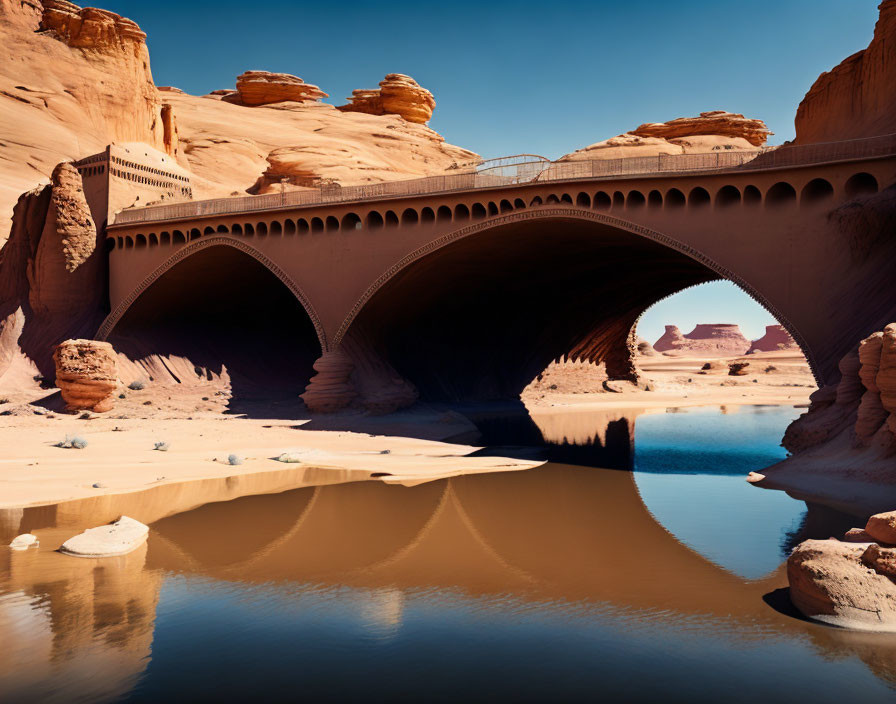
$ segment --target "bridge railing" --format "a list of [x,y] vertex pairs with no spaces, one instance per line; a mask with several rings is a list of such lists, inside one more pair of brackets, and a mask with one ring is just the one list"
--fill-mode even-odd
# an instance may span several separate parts
[[729,170],[761,170],[896,155],[896,134],[877,137],[819,144],[790,145],[752,150],[725,150],[696,154],[680,154],[598,160],[575,160],[551,162],[535,155],[522,155],[493,160],[442,174],[415,179],[354,186],[329,185],[314,189],[253,196],[232,197],[125,209],[116,215],[115,224],[170,220],[332,203],[339,203],[512,185],[533,182],[636,176]]

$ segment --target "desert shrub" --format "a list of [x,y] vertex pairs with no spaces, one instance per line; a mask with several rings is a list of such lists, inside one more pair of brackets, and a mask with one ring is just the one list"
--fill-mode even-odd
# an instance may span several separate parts
[[164,441],[159,441],[154,443],[154,450],[166,452],[169,450],[169,443]]
[[88,445],[88,441],[84,438],[80,436],[76,436],[66,435],[65,439],[59,442],[54,446],[69,449],[83,449]]
[[243,462],[243,458],[238,455],[234,454],[230,454],[227,459],[228,465],[241,465]]
[[145,387],[145,382],[141,380],[135,380],[128,385],[128,389],[135,391],[143,390]]

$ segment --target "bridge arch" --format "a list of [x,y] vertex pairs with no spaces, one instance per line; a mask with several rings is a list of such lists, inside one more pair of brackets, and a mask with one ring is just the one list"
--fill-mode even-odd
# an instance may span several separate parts
[[[718,279],[729,279],[767,309],[788,330],[807,355],[814,373],[817,368],[804,338],[778,307],[747,281],[695,249],[655,230],[595,211],[561,206],[514,212],[462,227],[419,248],[381,274],[355,303],[332,338],[332,347],[338,346],[351,330],[353,335],[373,333],[369,342],[391,360],[398,354],[396,369],[420,387],[424,398],[472,401],[473,385],[461,377],[478,364],[463,347],[486,346],[476,360],[488,357],[489,371],[480,377],[492,379],[505,397],[519,391],[552,360],[562,356],[611,363],[643,311],[658,300],[690,286]],[[448,285],[462,270],[471,290],[462,292]],[[604,252],[622,252],[620,260],[602,262]],[[544,224],[551,223],[551,248],[545,248]],[[618,309],[611,302],[624,286],[635,294],[623,293]],[[418,364],[401,350],[413,350],[422,363]],[[412,329],[416,338],[413,345],[403,338]],[[512,370],[511,356],[526,368]],[[471,313],[483,299],[490,303]],[[547,340],[546,348],[534,349]]]
[[845,183],[845,193],[850,197],[876,193],[880,187],[877,180],[872,174],[865,172],[860,172],[851,176]]
[[179,249],[139,283],[131,293],[120,302],[106,317],[97,331],[96,340],[106,340],[117,324],[140,297],[144,293],[166,273],[180,263],[198,253],[214,247],[227,247],[240,251],[258,262],[284,285],[299,303],[312,323],[321,350],[328,350],[327,337],[320,319],[309,299],[302,289],[278,266],[264,254],[243,240],[230,236],[217,235],[195,241]]

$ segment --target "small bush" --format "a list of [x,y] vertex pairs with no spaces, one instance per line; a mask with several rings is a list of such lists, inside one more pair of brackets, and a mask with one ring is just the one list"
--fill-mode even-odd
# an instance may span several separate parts
[[243,458],[235,454],[230,454],[227,459],[228,465],[241,465],[243,462]]
[[66,435],[65,439],[59,442],[54,446],[69,449],[83,449],[88,445],[88,441],[84,438],[80,436],[76,436]]
[[145,383],[141,380],[135,380],[130,383],[127,388],[131,390],[136,391],[143,390],[145,387]]
[[7,404],[11,401],[9,399],[4,397],[5,398],[0,398],[0,404]]
[[159,451],[167,452],[169,449],[169,443],[164,441],[154,442],[154,450]]

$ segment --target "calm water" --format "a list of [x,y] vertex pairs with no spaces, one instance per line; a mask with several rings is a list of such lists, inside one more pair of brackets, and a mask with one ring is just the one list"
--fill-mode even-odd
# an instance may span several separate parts
[[[785,607],[783,561],[795,541],[840,530],[850,520],[744,483],[743,476],[783,457],[778,440],[797,409],[745,408],[644,414],[583,414],[535,418],[545,438],[561,446],[600,448],[634,435],[633,471],[552,463],[535,470],[453,478],[408,488],[365,482],[313,486],[212,504],[155,521],[146,549],[97,563],[52,553],[89,507],[73,504],[26,512],[17,520],[40,535],[45,550],[0,557],[0,701],[437,701],[896,702],[896,637],[836,630],[796,619]],[[145,517],[161,511],[174,495],[146,497]]]

